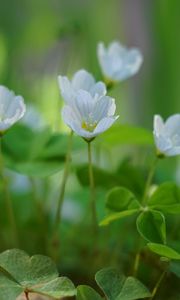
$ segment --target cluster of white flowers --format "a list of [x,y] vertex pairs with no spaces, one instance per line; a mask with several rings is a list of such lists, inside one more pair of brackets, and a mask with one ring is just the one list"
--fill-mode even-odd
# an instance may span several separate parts
[[[71,81],[65,76],[59,76],[58,79],[61,94],[65,102],[65,105],[62,111],[62,116],[65,123],[75,132],[87,140],[91,140],[99,134],[106,130],[114,123],[118,116],[115,116],[116,105],[114,99],[106,95],[107,92],[105,84],[101,81],[96,83],[94,78],[91,74],[84,70],[81,70],[75,73]],[[140,51],[134,48],[129,50],[124,47],[118,42],[112,42],[106,51],[103,43],[99,43],[97,51],[101,68],[106,80],[113,81],[121,81],[134,75],[139,69],[143,60]]]
[[[88,140],[90,140],[110,127],[118,117],[115,114],[116,107],[114,98],[106,96],[106,85],[102,82],[95,82],[95,80],[91,74],[84,70],[79,70],[73,77],[71,82],[66,76],[59,76],[58,78],[61,94],[65,102],[62,112],[62,116],[64,121],[74,132]],[[106,81],[113,82],[122,81],[136,74],[142,65],[143,57],[140,51],[135,48],[128,49],[115,40],[106,49],[103,42],[98,44],[97,51],[100,66]],[[158,155],[163,156],[172,156],[180,154],[180,114],[175,115],[170,117],[164,125],[163,121],[161,117],[156,115],[154,118],[154,137],[156,146],[158,151]]]
[[65,105],[62,110],[62,116],[65,123],[75,132],[79,135],[88,140],[90,140],[99,134],[106,130],[114,123],[118,116],[114,116],[116,108],[115,101],[114,99],[106,95],[106,85],[102,82],[96,82],[91,74],[84,70],[79,70],[74,76],[71,82],[65,77],[59,76],[58,78],[61,91],[63,97],[65,101]]
[[[65,76],[58,76],[59,85],[65,104],[62,110],[62,116],[65,123],[76,133],[89,141],[109,128],[119,117],[115,115],[116,107],[115,100],[107,95],[106,85],[102,81],[96,82],[91,74],[84,70],[81,70],[75,73],[71,81]],[[99,43],[97,51],[100,65],[103,73],[106,79],[114,82],[124,80],[136,74],[141,66],[143,59],[141,52],[135,48],[127,49],[118,42],[112,42],[106,49],[103,43]],[[155,115],[154,120],[154,137],[157,150],[159,155],[163,156],[172,156],[180,154],[180,114],[176,114],[168,118],[165,124],[159,115]],[[0,86],[0,136],[2,136],[10,127],[24,116],[26,109],[22,96],[17,96],[11,91],[4,86]]]

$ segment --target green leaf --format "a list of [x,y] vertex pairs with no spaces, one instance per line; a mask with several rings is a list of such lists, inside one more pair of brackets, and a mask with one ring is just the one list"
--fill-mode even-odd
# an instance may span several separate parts
[[115,187],[109,191],[107,195],[106,206],[107,209],[113,212],[118,212],[130,209],[136,209],[140,208],[140,205],[137,200],[133,193],[127,189],[123,187]]
[[147,288],[138,280],[132,277],[126,277],[118,272],[116,269],[112,268],[105,268],[96,273],[95,277],[96,281],[99,286],[103,291],[108,300],[131,300],[140,299],[148,297],[152,296],[151,295]]
[[108,216],[103,219],[100,223],[100,226],[107,225],[113,221],[129,216],[130,216],[138,212],[140,208],[140,205],[133,193],[127,189],[123,187],[115,187],[108,192],[107,197],[106,203],[106,207],[108,210]]
[[84,285],[81,285],[77,287],[77,298],[75,299],[80,300],[102,300],[102,298],[100,296],[95,290],[88,286]]
[[179,214],[180,212],[180,191],[177,185],[173,183],[169,182],[161,184],[153,194],[149,200],[148,205],[151,207],[161,211],[173,214]]
[[[107,171],[102,169],[95,166],[93,166],[93,170],[94,178],[96,185],[96,187],[101,187],[110,188],[114,186],[114,184],[118,184],[118,178],[116,178],[115,174],[113,174]],[[83,186],[89,186],[89,180],[88,165],[86,164],[78,168],[77,169],[77,175],[78,179]]]
[[[23,251],[16,249],[11,249],[13,250],[8,250],[0,254],[0,274],[2,275],[0,278],[0,286],[4,286],[9,285],[9,293],[16,294],[18,295],[19,290],[19,294],[26,290],[30,293],[33,292],[39,293],[44,295],[52,297],[53,299],[57,299],[61,297],[72,296],[76,294],[75,288],[72,282],[68,278],[64,277],[59,277],[58,272],[55,265],[50,258],[40,255],[35,255],[30,257]],[[0,299],[4,300],[3,299],[4,289],[0,290]],[[9,300],[9,297],[5,298]]]
[[15,282],[8,277],[6,276],[0,271],[0,299],[3,300],[14,300],[23,292],[23,288]]
[[14,161],[20,161],[29,159],[31,150],[31,146],[30,146],[32,142],[34,137],[34,133],[33,132],[29,127],[22,125],[17,125],[13,126],[4,136],[2,140],[3,151],[6,156],[11,158]]
[[108,225],[112,222],[123,218],[126,217],[136,214],[139,210],[140,209],[128,209],[130,210],[121,211],[123,212],[113,213],[111,214],[106,217],[101,221],[99,225],[102,226]]
[[145,211],[140,214],[137,219],[137,223],[136,221],[138,231],[143,238],[148,241],[156,243],[165,243],[166,241],[166,227],[164,215],[160,212],[152,210],[150,211]]
[[[138,167],[137,166],[133,166],[129,160],[125,160],[119,167],[116,172],[110,172],[96,166],[93,166],[94,180],[95,178],[96,187],[100,187],[106,189],[106,190],[114,187],[115,186],[122,186],[132,191],[137,197],[141,197],[143,193],[144,189],[144,174],[142,170]],[[78,179],[83,186],[89,186],[88,164],[84,164],[77,168],[77,171],[76,169]]]
[[53,298],[56,299],[73,296],[76,294],[76,291],[74,286],[72,282],[66,277],[59,277],[44,284],[40,287],[33,287],[29,289],[33,292],[34,292],[48,296]]
[[169,270],[175,274],[176,276],[180,278],[180,262],[178,261],[171,261],[170,263]]
[[108,300],[115,300],[120,293],[125,282],[126,278],[126,277],[118,272],[117,269],[113,268],[109,267],[111,268],[105,268],[97,272],[95,276],[95,279],[98,285],[103,291]]
[[101,135],[101,139],[106,143],[109,145],[114,146],[122,144],[128,144],[147,145],[151,145],[154,143],[153,138],[152,132],[146,129],[132,126],[133,125],[123,125],[119,124],[115,126],[114,126],[103,134]]
[[[41,131],[34,131],[24,125],[15,125],[3,138],[3,153],[5,157],[5,161],[6,167],[24,175],[40,177],[44,177],[52,175],[60,171],[62,168],[65,158],[69,136],[64,134],[54,134],[47,128]],[[81,149],[84,147],[84,143],[79,138],[73,137],[73,147],[72,151],[76,151]]]
[[134,165],[133,160],[132,162],[130,158],[125,158],[120,165],[116,173],[118,178],[119,184],[121,186],[123,186],[127,188],[133,192],[138,198],[141,198],[144,192],[145,185],[144,181],[144,179],[145,173],[143,168],[138,165]]
[[[41,157],[48,159],[49,157],[54,158],[58,158],[58,157],[66,155],[69,136],[68,134],[56,134],[58,133],[51,135],[46,145],[47,146],[43,148],[41,153]],[[83,140],[78,137],[74,136],[73,135],[72,151],[74,152],[78,151],[82,149],[86,146]]]
[[35,161],[16,163],[17,164],[12,163],[12,162],[8,164],[8,167],[13,170],[19,173],[24,174],[30,176],[40,177],[42,178],[53,175],[54,174],[58,172],[63,168],[63,164],[64,160],[58,162],[56,161],[44,161],[36,160],[38,161],[33,160]]
[[180,260],[180,253],[177,252],[173,249],[167,246],[161,244],[155,243],[148,243],[147,245],[151,251],[161,256],[169,258],[169,259]]
[[128,277],[125,282],[124,284],[121,292],[116,299],[117,300],[130,300],[141,299],[149,297],[151,297],[151,293],[149,291],[140,281],[135,278],[131,277]]

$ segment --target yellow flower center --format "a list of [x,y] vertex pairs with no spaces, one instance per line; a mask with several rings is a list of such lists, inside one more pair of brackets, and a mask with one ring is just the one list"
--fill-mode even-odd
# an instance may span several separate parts
[[87,130],[85,131],[93,132],[97,125],[97,123],[95,123],[91,124],[84,121],[83,121],[81,125],[83,129]]

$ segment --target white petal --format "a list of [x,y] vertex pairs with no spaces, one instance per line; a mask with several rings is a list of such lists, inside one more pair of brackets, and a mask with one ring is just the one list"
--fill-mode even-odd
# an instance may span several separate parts
[[75,99],[75,107],[80,114],[82,119],[82,120],[87,121],[90,119],[93,114],[93,110],[95,102],[91,95],[91,94],[86,91],[82,90],[79,90]]
[[93,133],[95,134],[93,135],[97,135],[105,131],[112,126],[114,122],[118,119],[119,116],[115,116],[113,117],[108,117],[101,120],[96,127]]
[[65,105],[62,109],[62,112],[61,112],[63,120],[65,123],[67,125],[73,129],[72,126],[72,124],[77,123],[80,127],[81,125],[81,120],[78,115],[77,115],[75,110],[70,106],[69,105]]
[[141,52],[138,49],[134,48],[128,49],[123,46],[119,42],[115,41],[116,42],[113,42],[109,45],[108,50],[106,50],[103,43],[99,43],[98,48],[98,56],[101,68],[103,73],[107,78],[112,80],[115,81],[121,81],[126,79],[136,74],[138,71],[142,63],[143,59]]
[[93,114],[94,118],[94,122],[98,123],[100,120],[109,116],[113,116],[115,112],[116,108],[115,101],[114,99],[108,96],[103,96],[97,101],[95,105]]
[[73,77],[72,82],[72,87],[77,91],[81,89],[82,90],[84,90],[89,91],[91,88],[95,83],[95,81],[93,77],[90,73],[85,70],[79,70],[81,71],[76,72]]
[[91,87],[90,92],[92,96],[93,97],[97,95],[99,96],[97,97],[103,96],[105,95],[107,91],[106,90],[106,86],[103,82],[99,81],[101,82],[98,82],[94,85]]
[[11,127],[11,124],[6,123],[6,125],[4,122],[0,122],[0,133],[4,132],[5,131]]
[[123,56],[125,55],[127,50],[121,43],[117,41],[113,41],[113,43],[112,41],[108,47],[108,54],[112,56],[116,55]]
[[59,86],[61,93],[62,96],[65,101],[66,102],[70,104],[74,99],[75,95],[74,91],[71,84],[69,80],[66,76],[58,76],[58,80]]
[[154,126],[153,124],[154,130],[154,134],[158,136],[163,132],[164,128],[164,123],[162,117],[159,115],[155,115],[154,118]]
[[163,153],[167,156],[172,156],[180,154],[180,114],[176,114],[168,118],[165,124],[160,116],[155,116],[154,119],[154,133],[156,146],[159,150],[159,151]]
[[65,105],[62,110],[62,117],[64,121],[76,134],[85,138],[90,138],[94,137],[93,133],[85,130],[85,129],[82,128],[81,120],[79,119],[74,111],[71,106]]
[[171,140],[166,137],[165,137],[161,135],[154,135],[155,143],[157,148],[160,152],[165,154],[168,150],[172,148],[172,144]]
[[80,136],[85,138],[90,139],[96,136],[97,135],[93,133],[95,132],[91,132],[86,130],[79,126],[77,126],[79,125],[75,123],[71,125],[73,126],[71,127],[76,134]]
[[165,152],[166,156],[173,156],[180,155],[180,146],[178,147],[173,147]]
[[98,46],[97,50],[98,58],[103,74],[108,78],[111,78],[113,73],[112,66],[112,60],[110,56],[108,54],[103,43],[99,43]]
[[170,136],[170,135],[174,135],[176,134],[180,135],[180,114],[176,114],[171,116],[166,120],[165,125],[165,129],[166,133]]
[[8,110],[9,105],[13,99],[15,95],[14,92],[10,91],[9,89],[4,86],[0,86],[0,117],[2,117],[6,114],[7,108]]
[[6,111],[6,119],[15,119],[15,121],[16,121],[23,117],[24,114],[26,109],[25,108],[24,99],[20,96],[15,96],[9,104],[9,105]]
[[107,55],[107,51],[105,47],[103,42],[99,42],[97,48],[97,54],[99,59],[101,59],[101,57],[105,57],[103,56]]
[[4,131],[8,129],[10,127],[16,122],[23,117],[26,110],[26,107],[24,103],[24,99],[20,96],[15,96],[13,92],[9,90],[5,87],[0,85],[0,131]]
[[116,70],[114,70],[114,75],[113,75],[116,80],[124,80],[136,74],[140,68],[140,67],[142,64],[143,60],[142,55],[138,49],[130,49],[132,50],[127,50],[127,54],[124,56],[123,61],[121,68],[120,67],[118,71],[116,66]]

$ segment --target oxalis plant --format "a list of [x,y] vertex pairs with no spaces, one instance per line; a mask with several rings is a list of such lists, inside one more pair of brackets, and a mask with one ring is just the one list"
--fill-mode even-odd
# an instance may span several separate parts
[[[116,108],[115,99],[106,94],[120,82],[136,74],[142,63],[142,55],[138,49],[127,49],[118,42],[113,42],[106,48],[102,42],[98,46],[98,57],[104,80],[96,82],[93,76],[85,70],[78,70],[70,80],[65,76],[58,76],[58,82],[61,94],[65,103],[61,113],[63,121],[70,129],[69,136],[58,134],[52,134],[47,128],[43,131],[34,133],[31,129],[24,125],[14,126],[14,134],[10,128],[25,115],[26,109],[23,98],[16,95],[4,86],[0,86],[0,157],[1,195],[6,212],[7,219],[10,229],[8,238],[11,244],[11,249],[0,253],[0,300],[14,300],[23,295],[26,300],[31,299],[32,294],[37,294],[54,299],[61,299],[67,297],[74,297],[78,300],[98,300],[102,299],[113,300],[157,299],[159,288],[171,273],[180,278],[180,253],[167,237],[166,223],[171,215],[180,215],[180,189],[174,182],[164,182],[159,185],[153,185],[155,173],[159,162],[165,161],[167,157],[180,155],[180,114],[172,115],[164,122],[160,115],[154,115],[154,159],[148,175],[141,177],[139,171],[124,162],[116,172],[112,173],[103,170],[93,163],[92,148],[97,136],[102,135],[99,139],[98,149],[102,150],[104,143],[119,145],[132,140],[140,144],[152,144],[152,134],[142,128],[114,124],[119,117]],[[75,286],[72,281],[65,276],[60,276],[57,266],[63,264],[63,255],[62,251],[63,239],[62,229],[63,221],[62,217],[67,183],[73,161],[72,156],[74,149],[84,148],[85,144],[88,164],[77,169],[77,177],[82,185],[89,187],[89,200],[88,215],[91,215],[91,230],[85,233],[88,241],[88,235],[93,236],[93,241],[90,246],[89,268],[93,261],[99,261],[100,257],[105,255],[104,268],[97,272],[93,286],[83,285]],[[19,249],[22,237],[19,233],[16,212],[14,208],[8,179],[5,171],[5,167],[27,176],[32,187],[32,196],[37,213],[38,225],[44,237],[43,244],[51,258],[40,254],[31,256]],[[123,219],[125,223],[129,218],[138,231],[136,244],[130,246],[133,256],[132,264],[129,268],[125,267],[126,277],[119,266],[119,260],[113,252],[120,252],[117,246],[104,254],[99,241],[102,240],[101,231],[106,230],[107,241],[111,232],[110,227],[116,222]],[[53,221],[49,231],[44,213],[44,209],[37,200],[35,178],[54,174],[61,169],[64,165],[57,206]],[[143,259],[146,255],[159,255],[157,266],[151,265],[158,270],[154,287],[151,282],[145,286],[142,276],[138,277],[141,267],[144,263]],[[99,217],[97,206],[98,194],[95,187],[105,187],[106,192],[105,203],[106,215]],[[128,230],[124,237],[120,237],[122,243],[132,235],[136,235],[136,231]],[[176,298],[170,299],[180,299],[178,292],[173,294]],[[139,178],[147,179],[139,185]],[[78,136],[82,138],[83,143],[79,144]],[[179,229],[178,221],[174,231]],[[71,249],[73,257],[73,246]],[[88,173],[88,183],[86,180]]]

